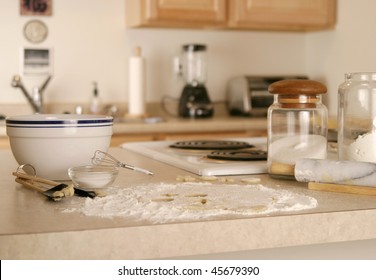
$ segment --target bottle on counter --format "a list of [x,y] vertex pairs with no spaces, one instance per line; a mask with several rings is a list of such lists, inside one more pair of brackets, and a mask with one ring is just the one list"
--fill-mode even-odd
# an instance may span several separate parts
[[271,177],[289,179],[294,179],[294,170],[296,159],[305,158],[325,159],[327,156],[327,133],[328,115],[327,110],[321,99],[322,95],[327,92],[326,86],[316,81],[300,79],[302,80],[283,80],[275,82],[269,86],[269,92],[274,94],[274,103],[268,108],[268,158],[267,160],[268,172]]
[[97,82],[93,82],[93,94],[90,103],[90,107],[89,109],[91,114],[101,114],[103,110],[102,105],[102,103],[99,94]]

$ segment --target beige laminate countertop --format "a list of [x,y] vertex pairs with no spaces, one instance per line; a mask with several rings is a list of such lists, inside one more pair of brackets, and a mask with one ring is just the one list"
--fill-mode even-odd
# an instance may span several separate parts
[[115,122],[114,127],[114,134],[129,133],[178,133],[201,132],[219,132],[236,131],[259,130],[266,130],[267,126],[267,122],[266,118],[229,117],[214,117],[216,118],[200,119],[167,118],[164,118],[162,122],[148,123],[136,120],[131,120],[123,122]]
[[[201,132],[216,132],[239,131],[266,130],[267,126],[267,122],[266,118],[229,117],[225,116],[219,117],[204,119],[189,119],[175,118],[171,117],[162,119],[164,121],[154,122],[150,118],[150,123],[136,119],[119,122],[114,122],[114,135],[119,134],[163,133],[178,133]],[[6,137],[6,132],[5,121],[0,121],[0,137]]]
[[[149,222],[130,218],[112,218],[90,217],[77,213],[62,213],[65,201],[57,203],[48,201],[43,196],[17,184],[11,174],[17,168],[17,164],[9,150],[0,150],[0,259],[141,259],[190,257],[189,256],[247,251],[251,253],[260,250],[278,250],[278,248],[299,248],[294,246],[309,246],[317,244],[339,244],[351,242],[372,240],[374,246],[376,238],[376,197],[312,191],[307,189],[305,184],[292,181],[273,180],[267,175],[252,175],[261,178],[262,184],[272,188],[285,189],[314,197],[318,200],[318,206],[314,209],[288,213],[281,213],[233,219],[221,218],[183,222],[153,224]],[[176,182],[176,176],[191,174],[176,168],[144,157],[120,148],[111,148],[110,153],[115,154],[122,161],[154,171],[156,176],[150,176],[122,169],[116,183],[120,188],[145,183]],[[371,245],[367,255],[361,254],[360,257],[376,258],[375,251]],[[328,254],[324,253],[319,256],[326,259]],[[309,249],[305,249],[305,256],[309,256]],[[274,252],[269,258],[278,258]],[[347,257],[340,251],[340,257]]]

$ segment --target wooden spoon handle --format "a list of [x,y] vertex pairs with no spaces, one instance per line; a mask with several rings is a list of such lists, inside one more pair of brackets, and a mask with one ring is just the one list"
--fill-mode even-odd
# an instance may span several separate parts
[[40,186],[37,182],[35,182],[28,180],[20,178],[16,178],[15,181],[21,184],[26,187],[30,188],[39,192],[42,193],[46,190]]
[[53,186],[59,185],[59,183],[54,181],[38,177],[30,175],[23,173],[17,172],[13,172],[12,174],[17,177],[20,178],[42,183]]

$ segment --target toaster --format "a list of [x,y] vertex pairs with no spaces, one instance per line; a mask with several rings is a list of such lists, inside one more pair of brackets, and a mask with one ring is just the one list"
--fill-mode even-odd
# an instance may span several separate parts
[[230,79],[227,84],[226,95],[226,101],[229,114],[235,116],[266,116],[268,107],[274,102],[274,96],[268,92],[269,85],[277,81],[287,79],[306,79],[309,77],[302,75],[296,75],[294,76],[240,76]]

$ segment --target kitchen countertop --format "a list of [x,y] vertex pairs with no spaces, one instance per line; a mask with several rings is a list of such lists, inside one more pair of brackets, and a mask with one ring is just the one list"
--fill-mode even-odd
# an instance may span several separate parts
[[[119,116],[114,123],[114,135],[121,134],[144,134],[167,133],[219,132],[249,131],[260,130],[266,131],[267,125],[266,117],[253,117],[229,116],[225,102],[215,102],[215,113],[213,117],[209,118],[197,119],[181,118],[170,114],[163,110],[160,102],[146,104],[147,107],[148,117],[142,119],[138,118],[130,117],[125,114],[127,108],[126,104],[116,104],[119,110],[118,114]],[[1,107],[3,113],[8,116],[16,114],[26,115],[31,113],[29,104],[7,104]],[[51,103],[45,104],[47,113],[70,112],[78,104],[71,103]],[[0,119],[0,138],[6,138],[5,121]]]
[[[205,132],[211,132],[215,131],[217,132],[236,131],[259,130],[266,130],[267,126],[267,122],[266,118],[235,117],[225,116],[217,117],[205,119],[197,119],[171,118],[164,118],[162,122],[146,123],[139,120],[130,120],[123,122],[118,122],[114,123],[114,134],[131,133],[174,133]],[[151,122],[154,119],[150,118]]]
[[[153,118],[148,119],[149,123],[136,119],[119,122],[114,122],[114,135],[120,134],[165,133],[179,133],[202,132],[218,132],[237,131],[260,130],[266,130],[267,126],[267,122],[266,118],[233,117],[223,116],[219,117],[204,119],[187,119],[170,117],[164,118],[159,122],[153,122]],[[0,137],[6,137],[6,132],[5,121],[0,121]]]
[[[257,215],[247,218],[214,218],[196,221],[154,224],[150,222],[126,218],[112,218],[90,217],[77,213],[63,213],[64,202],[50,202],[43,196],[27,189],[16,183],[11,173],[16,170],[17,164],[9,150],[0,150],[0,259],[132,259],[181,258],[198,255],[226,253],[246,251],[252,253],[263,249],[268,250],[327,244],[343,244],[335,242],[376,241],[376,197],[312,191],[307,189],[306,184],[298,182],[272,179],[267,175],[252,175],[261,179],[261,184],[278,189],[286,189],[294,192],[311,196],[317,199],[319,205],[313,209],[296,212],[265,215]],[[155,176],[150,176],[122,169],[115,185],[123,187],[146,183],[176,182],[176,175],[193,175],[189,173],[120,148],[110,148],[110,154],[116,154],[119,160],[147,169],[155,171]],[[376,258],[374,249],[367,255],[362,254],[360,258]],[[322,254],[321,258],[327,258],[329,254]],[[277,258],[273,252],[269,258]]]

